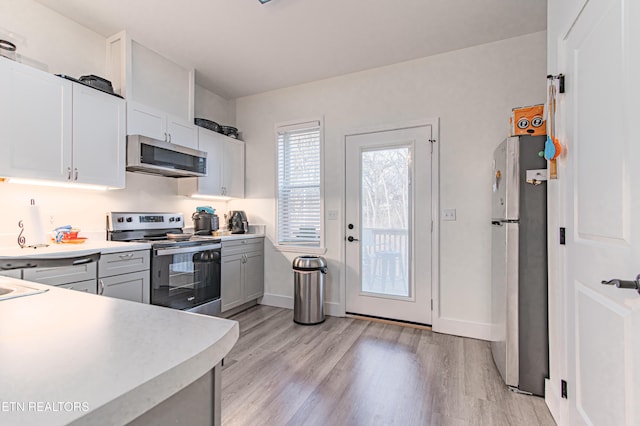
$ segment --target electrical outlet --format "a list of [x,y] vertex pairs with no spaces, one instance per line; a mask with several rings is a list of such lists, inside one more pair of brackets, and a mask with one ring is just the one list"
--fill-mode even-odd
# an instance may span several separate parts
[[456,221],[456,209],[443,209],[442,214],[442,220],[445,221]]
[[338,220],[339,213],[338,210],[328,210],[327,212],[327,216],[328,220]]

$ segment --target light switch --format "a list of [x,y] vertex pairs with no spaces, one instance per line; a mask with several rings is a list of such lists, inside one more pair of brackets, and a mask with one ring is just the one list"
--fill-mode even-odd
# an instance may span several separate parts
[[328,220],[338,220],[339,213],[338,210],[328,210],[327,212],[327,216]]
[[445,221],[456,221],[456,209],[443,209],[442,213],[442,220]]

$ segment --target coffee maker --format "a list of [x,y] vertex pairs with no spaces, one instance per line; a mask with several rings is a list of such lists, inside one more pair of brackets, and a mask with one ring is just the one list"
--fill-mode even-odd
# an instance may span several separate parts
[[245,212],[239,210],[237,211],[230,211],[227,217],[228,223],[228,228],[232,234],[239,234],[248,233],[248,222],[247,217]]

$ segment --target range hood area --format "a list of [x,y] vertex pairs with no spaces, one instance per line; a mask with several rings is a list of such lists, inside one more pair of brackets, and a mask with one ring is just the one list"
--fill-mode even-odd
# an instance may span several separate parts
[[126,171],[136,172],[176,178],[193,177],[202,177],[207,175],[207,153],[202,151],[140,135],[127,135],[127,156]]

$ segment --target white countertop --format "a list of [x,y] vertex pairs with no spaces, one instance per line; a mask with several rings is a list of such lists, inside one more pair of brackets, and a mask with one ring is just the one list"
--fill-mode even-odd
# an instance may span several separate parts
[[[147,250],[151,248],[151,244],[147,243],[106,241],[99,238],[93,238],[89,237],[85,242],[80,244],[62,243],[58,244],[51,242],[47,247],[35,248],[20,248],[17,244],[0,244],[0,261],[4,258],[8,257],[12,258],[19,257],[44,257],[51,258],[75,256],[82,256],[100,252],[104,254],[129,251],[142,250]],[[218,238],[222,241],[229,241],[253,238],[261,238],[265,237],[265,233],[253,233],[249,234],[234,234],[211,238]]]
[[244,239],[255,238],[263,238],[266,236],[263,234],[250,234],[246,233],[248,234],[234,234],[216,237],[221,239],[221,241],[228,241]]
[[17,245],[5,246],[0,246],[0,260],[4,257],[46,257],[50,258],[72,256],[81,256],[99,252],[103,254],[138,250],[150,249],[151,245],[147,243],[121,242],[107,241],[89,238],[83,243],[79,244],[61,243],[62,244],[50,243],[47,247],[35,248],[21,248]]
[[196,380],[216,365],[230,350],[238,339],[239,331],[237,322],[155,306],[131,302],[0,277],[0,283],[16,282],[50,290],[44,293],[0,301],[0,424],[23,425],[62,425],[123,424],[132,420]]

